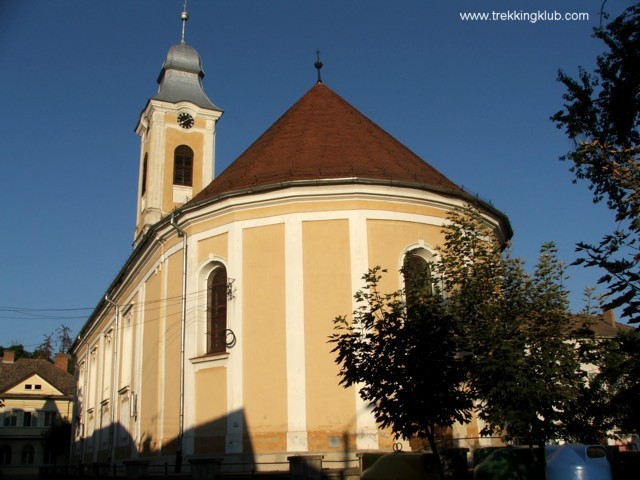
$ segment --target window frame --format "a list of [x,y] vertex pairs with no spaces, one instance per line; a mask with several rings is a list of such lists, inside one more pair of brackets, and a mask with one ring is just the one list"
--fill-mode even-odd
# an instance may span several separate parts
[[194,154],[193,150],[187,145],[181,144],[175,148],[174,152],[173,173],[173,185],[178,186],[193,187],[193,176]]
[[[405,303],[410,303],[406,296],[408,288],[407,282],[403,272],[405,268],[405,263],[410,256],[414,256],[423,260],[429,266],[439,258],[435,249],[421,240],[420,241],[406,247],[403,251],[399,259],[399,268],[400,272],[399,276],[399,280],[405,293]],[[430,267],[428,273],[430,279],[431,289],[431,293],[433,293],[436,286],[442,287],[441,282],[434,275]],[[446,292],[442,292],[446,297]]]
[[8,409],[10,410],[5,410],[4,414],[3,425],[5,427],[17,427],[18,425],[18,414],[21,412],[18,410]]
[[[219,355],[227,353],[227,345],[226,338],[228,327],[228,311],[229,311],[227,291],[228,275],[226,267],[220,263],[216,263],[207,276],[206,285],[206,317],[206,355]],[[221,310],[221,312],[214,316],[213,310]],[[220,275],[221,279],[217,279]]]

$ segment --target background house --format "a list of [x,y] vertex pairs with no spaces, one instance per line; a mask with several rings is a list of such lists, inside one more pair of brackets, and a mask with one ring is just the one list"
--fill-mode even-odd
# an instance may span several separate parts
[[67,370],[69,358],[64,354],[56,354],[55,364],[43,359],[14,358],[14,351],[5,350],[0,365],[0,414],[2,418],[0,422],[0,462],[5,479],[16,475],[21,477],[36,474],[39,466],[67,462],[67,457],[56,458],[56,453],[46,447],[44,440],[51,426],[60,418],[70,419],[73,411],[73,400],[74,378]]

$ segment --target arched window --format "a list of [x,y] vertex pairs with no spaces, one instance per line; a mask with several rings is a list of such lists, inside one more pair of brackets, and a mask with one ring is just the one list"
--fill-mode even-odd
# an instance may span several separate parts
[[414,304],[420,294],[433,294],[431,273],[428,261],[416,249],[407,253],[404,260],[402,272],[404,276],[406,299],[408,306]]
[[10,465],[11,463],[11,456],[12,454],[11,447],[7,445],[3,445],[0,449],[0,465]]
[[147,184],[147,176],[148,160],[148,156],[146,152],[143,161],[142,177],[141,182],[141,196],[144,196],[146,192]]
[[193,159],[194,155],[192,149],[185,145],[179,145],[174,152],[174,167],[173,184],[183,186],[192,186],[193,166]]
[[22,452],[22,456],[21,463],[24,464],[33,464],[34,462],[35,450],[33,446],[31,445],[25,445],[23,448]]
[[222,353],[226,351],[227,308],[227,273],[225,267],[221,265],[212,271],[208,278],[207,285],[207,353]]

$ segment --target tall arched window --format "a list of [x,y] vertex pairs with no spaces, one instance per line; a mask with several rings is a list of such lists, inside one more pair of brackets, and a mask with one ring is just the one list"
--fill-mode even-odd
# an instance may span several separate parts
[[225,267],[220,265],[209,275],[207,283],[207,353],[222,353],[226,351],[227,308],[227,273]]
[[192,149],[185,145],[179,145],[174,152],[174,167],[173,184],[183,186],[192,186],[193,166],[193,159],[194,155]]
[[420,294],[433,294],[431,273],[428,261],[418,251],[414,250],[407,253],[404,260],[403,267],[403,272],[405,284],[405,289],[407,305],[411,306],[417,299]]
[[11,456],[12,454],[11,447],[7,445],[3,445],[0,449],[0,465],[10,465],[11,463]]
[[31,445],[26,445],[23,447],[22,454],[21,464],[32,464],[34,463],[35,451],[34,447]]

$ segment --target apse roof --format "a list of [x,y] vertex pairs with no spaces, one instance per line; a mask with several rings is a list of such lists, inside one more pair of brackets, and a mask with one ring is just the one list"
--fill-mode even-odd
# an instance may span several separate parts
[[371,181],[375,183],[406,184],[456,194],[464,193],[462,189],[399,142],[325,85],[318,82],[231,164],[191,201],[198,202],[236,192],[277,188],[301,181],[336,180],[351,180],[355,182]]

